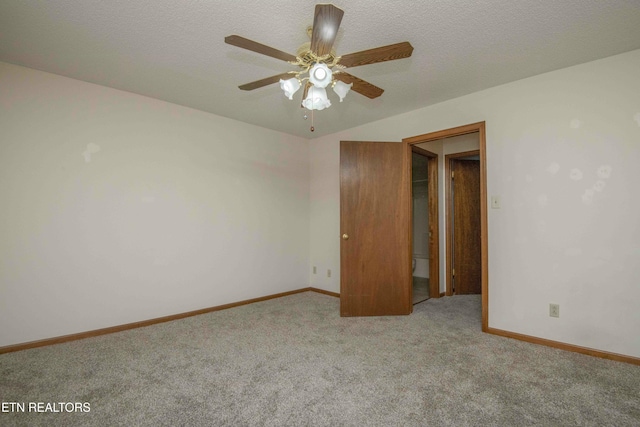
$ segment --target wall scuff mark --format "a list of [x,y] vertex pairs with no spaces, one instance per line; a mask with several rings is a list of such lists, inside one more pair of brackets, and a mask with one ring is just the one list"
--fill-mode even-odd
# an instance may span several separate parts
[[86,148],[82,155],[84,158],[86,163],[89,163],[91,160],[91,155],[96,153],[100,151],[102,149],[97,144],[93,143],[89,143]]

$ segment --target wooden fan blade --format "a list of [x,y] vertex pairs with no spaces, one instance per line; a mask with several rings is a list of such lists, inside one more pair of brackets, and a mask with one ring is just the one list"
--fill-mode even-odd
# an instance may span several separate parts
[[225,38],[225,43],[248,50],[268,56],[285,61],[297,61],[295,56],[279,50],[242,37],[237,35],[231,35],[226,37]]
[[411,56],[413,48],[409,42],[403,42],[395,44],[376,48],[349,54],[342,56],[338,63],[346,67],[353,67],[387,61],[407,58]]
[[320,57],[330,53],[337,35],[344,12],[332,4],[317,4],[315,10],[310,47],[310,50]]
[[257,81],[251,82],[238,87],[242,90],[248,91],[263,87],[277,82],[281,79],[287,79],[292,77],[292,75],[288,73],[284,73],[269,77]]
[[352,75],[344,72],[334,74],[334,78],[343,82],[347,84],[353,83],[351,90],[355,91],[371,99],[381,96],[384,90]]

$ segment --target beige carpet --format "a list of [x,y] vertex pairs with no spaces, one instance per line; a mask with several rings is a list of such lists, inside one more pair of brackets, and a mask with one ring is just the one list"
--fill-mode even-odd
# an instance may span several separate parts
[[640,367],[484,334],[480,330],[480,296],[458,296],[434,299],[415,305],[413,315],[398,317],[339,318],[339,299],[311,292],[286,297],[115,334],[41,348],[0,355],[0,394],[2,402],[89,402],[91,412],[28,413],[16,412],[0,413],[0,426],[460,426],[640,426]]

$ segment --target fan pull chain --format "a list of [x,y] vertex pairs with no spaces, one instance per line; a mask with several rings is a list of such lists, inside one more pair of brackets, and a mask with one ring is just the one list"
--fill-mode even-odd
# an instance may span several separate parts
[[[310,131],[313,132],[314,132],[315,129],[314,124],[314,117],[313,100],[312,100],[311,119],[311,124]],[[305,112],[302,119],[307,120],[308,118],[307,112],[305,110]],[[305,108],[304,107],[301,101],[300,107],[301,105],[301,108]],[[304,94],[303,96],[303,101],[304,99]]]

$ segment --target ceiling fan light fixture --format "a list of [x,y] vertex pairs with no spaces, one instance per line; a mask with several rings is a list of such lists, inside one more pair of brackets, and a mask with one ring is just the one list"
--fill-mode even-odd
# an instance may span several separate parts
[[290,100],[292,100],[294,94],[300,89],[301,85],[299,79],[295,77],[285,80],[281,79],[279,80],[280,84],[280,88],[284,91],[285,96]]
[[332,72],[325,63],[318,62],[310,69],[309,74],[309,79],[312,84],[316,87],[320,88],[324,88],[331,83],[332,79]]
[[335,93],[339,96],[340,100],[340,102],[343,102],[344,97],[347,95],[353,85],[353,83],[351,83],[347,84],[341,81],[337,80],[336,80],[333,86],[333,89]]
[[327,96],[326,89],[314,86],[311,86],[308,91],[307,97],[303,100],[302,105],[309,110],[322,110],[331,106],[331,103]]
[[[297,68],[297,71],[290,71],[238,86],[242,90],[254,90],[278,82],[286,97],[291,101],[304,82],[305,88],[301,106],[312,111],[311,116],[312,120],[311,131],[313,131],[313,110],[322,110],[332,105],[327,96],[326,87],[330,85],[341,102],[351,90],[371,99],[381,96],[384,90],[370,83],[349,74],[343,69],[364,65],[406,58],[412,56],[413,48],[408,41],[338,56],[333,48],[338,34],[344,11],[332,4],[316,4],[313,25],[307,28],[310,41],[299,46],[296,56],[237,35],[225,36],[225,43],[284,61]],[[334,79],[335,73],[340,79]]]

